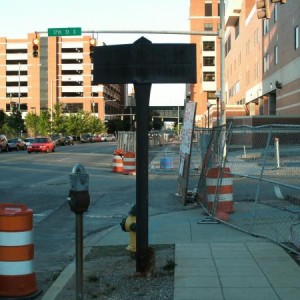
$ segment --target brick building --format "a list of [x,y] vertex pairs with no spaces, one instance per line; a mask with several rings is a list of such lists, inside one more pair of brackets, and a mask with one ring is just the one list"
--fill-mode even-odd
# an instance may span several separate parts
[[[96,45],[97,41],[91,36],[67,37],[52,37],[44,36],[34,33],[29,33],[26,39],[11,39],[4,37],[0,37],[0,108],[8,114],[11,110],[12,105],[17,105],[21,110],[23,117],[29,112],[33,112],[39,115],[42,109],[48,109],[50,113],[56,103],[61,103],[63,108],[63,113],[75,113],[81,110],[93,113],[101,119],[105,120],[105,114],[121,114],[123,110],[124,106],[126,91],[126,87],[114,84],[108,85],[92,85],[93,75],[93,68],[91,54],[92,48]],[[37,39],[37,46],[33,44],[35,39]],[[102,44],[98,40],[98,46]]]
[[[284,4],[269,2],[270,10],[270,19],[258,19],[257,15],[256,0],[226,0],[225,5],[225,91],[226,116],[230,118],[237,116],[268,116],[272,115],[289,116],[299,116],[300,110],[299,95],[300,71],[299,27],[300,19],[300,1],[288,1]],[[191,36],[191,42],[197,43],[197,84],[191,86],[191,99],[198,103],[196,120],[200,126],[208,126],[208,120],[216,123],[216,93],[220,88],[220,42],[217,36]],[[190,23],[191,31],[206,31],[217,32],[220,19],[220,0],[208,0],[202,1],[190,0]]]

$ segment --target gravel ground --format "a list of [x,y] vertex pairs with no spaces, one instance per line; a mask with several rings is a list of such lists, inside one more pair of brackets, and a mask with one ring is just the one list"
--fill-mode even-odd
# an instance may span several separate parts
[[[155,253],[155,268],[153,276],[149,278],[142,277],[135,273],[136,267],[136,261],[123,246],[93,247],[91,251],[84,260],[84,280],[83,287],[85,300],[90,299],[120,299],[124,300],[129,299],[173,299],[174,277],[175,260],[174,255],[174,245],[154,245]],[[76,299],[76,279],[74,275],[73,277],[55,300]]]

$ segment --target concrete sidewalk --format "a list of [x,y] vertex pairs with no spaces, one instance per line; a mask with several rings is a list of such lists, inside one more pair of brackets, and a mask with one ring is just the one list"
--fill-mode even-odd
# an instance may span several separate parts
[[[149,219],[149,245],[162,244],[175,244],[175,265],[174,300],[202,300],[236,300],[261,300],[296,300],[300,299],[300,268],[292,258],[279,246],[266,240],[254,237],[221,223],[216,223],[202,215],[202,208],[187,208],[182,211],[152,216]],[[86,250],[94,246],[121,245],[128,244],[128,235],[123,232],[118,225],[84,242]],[[53,300],[75,272],[74,262],[68,266],[51,288],[47,292],[43,298]]]

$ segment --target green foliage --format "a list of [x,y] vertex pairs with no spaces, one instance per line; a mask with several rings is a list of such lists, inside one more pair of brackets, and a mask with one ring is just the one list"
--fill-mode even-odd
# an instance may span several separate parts
[[60,133],[65,135],[78,136],[84,133],[90,133],[94,134],[107,132],[106,127],[104,122],[96,117],[93,113],[81,111],[75,114],[64,115],[62,112],[62,105],[57,103],[54,107],[53,116],[53,122],[51,127],[49,110],[41,110],[40,117],[34,113],[28,113],[25,118],[25,120],[22,119],[22,114],[14,107],[12,114],[8,116],[3,110],[0,110],[0,132],[9,136],[18,136],[21,132],[26,130],[28,135],[32,136],[41,135],[48,135],[51,133]]
[[31,136],[35,136],[38,135],[38,131],[39,117],[34,113],[28,113],[25,118],[25,125],[27,129],[27,133]]
[[18,110],[16,106],[14,106],[11,115],[7,116],[6,119],[7,130],[8,135],[12,135],[17,136],[21,135],[21,132],[24,132],[25,129],[24,124],[24,120],[22,119],[22,115],[20,111]]
[[62,134],[66,133],[67,127],[66,117],[62,112],[62,104],[60,103],[58,103],[54,105],[53,120],[53,122],[52,131],[56,133],[62,133]]
[[0,129],[2,133],[4,129],[4,126],[6,123],[7,116],[3,110],[0,110]]
[[41,116],[40,114],[37,126],[37,131],[39,135],[47,135],[51,132],[50,115],[48,111],[41,111]]

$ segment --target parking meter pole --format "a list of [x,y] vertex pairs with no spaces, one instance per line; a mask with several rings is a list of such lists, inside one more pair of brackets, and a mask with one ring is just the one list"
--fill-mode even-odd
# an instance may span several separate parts
[[70,180],[70,188],[69,195],[67,199],[71,210],[76,214],[76,225],[75,223],[76,231],[76,290],[76,300],[83,300],[83,213],[87,211],[90,203],[90,198],[88,190],[89,186],[89,175],[85,172],[85,168],[80,164],[77,164],[73,167],[72,172],[69,176]]
[[76,214],[76,300],[82,300],[83,298],[83,214]]

